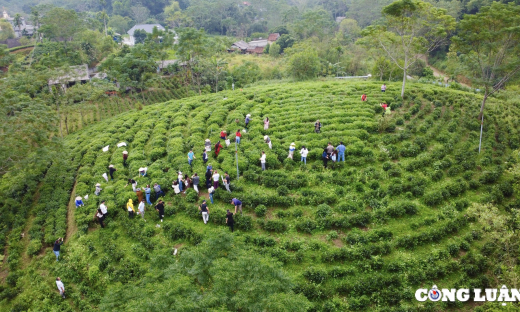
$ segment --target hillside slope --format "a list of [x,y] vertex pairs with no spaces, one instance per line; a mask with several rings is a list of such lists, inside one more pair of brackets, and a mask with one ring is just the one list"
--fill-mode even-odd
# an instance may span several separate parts
[[[381,93],[377,82],[316,81],[312,82],[261,86],[167,102],[113,117],[66,137],[62,154],[53,162],[40,189],[40,200],[30,214],[36,217],[31,223],[29,248],[18,247],[30,260],[12,266],[2,290],[1,311],[83,311],[96,310],[119,311],[196,311],[205,310],[234,311],[269,311],[422,310],[473,309],[470,305],[438,303],[418,303],[414,298],[415,289],[435,284],[443,288],[466,286],[471,288],[496,286],[497,268],[508,254],[491,234],[490,226],[483,230],[478,212],[482,204],[493,203],[497,220],[520,207],[512,198],[515,186],[507,169],[517,163],[512,150],[518,148],[519,107],[506,101],[490,101],[483,140],[483,153],[477,154],[480,124],[477,119],[480,96],[424,84],[409,84],[407,100],[399,99],[400,85],[390,83],[386,93]],[[233,141],[235,130],[244,128],[245,114],[251,114],[252,120],[238,147],[239,180],[236,176],[234,144],[224,148],[216,159],[213,146],[208,162],[221,173],[227,171],[231,177],[231,195],[221,186],[215,194],[215,204],[209,204],[209,223],[204,226],[197,208],[202,199],[208,199],[204,183],[205,166],[200,157],[207,137],[215,145],[223,128]],[[154,209],[147,206],[146,219],[129,219],[125,206],[128,199],[138,200],[126,179],[135,178],[140,186],[159,183],[166,192],[166,219],[161,223]],[[170,186],[179,170],[186,174],[198,173],[201,177],[201,197],[190,188],[185,195],[175,195]],[[346,146],[346,163],[329,163],[325,170],[320,156],[329,141],[336,147],[341,140]],[[244,202],[244,214],[237,216],[233,235],[225,225],[225,212],[234,196]],[[50,247],[55,238],[66,234],[67,225],[78,229],[62,248],[61,260],[57,263]],[[91,220],[101,200],[106,200],[109,212],[104,230]],[[68,299],[60,300],[54,281],[59,275],[67,286]],[[68,207],[70,197],[90,195],[83,208]],[[110,163],[117,168],[114,181],[105,182],[102,177]],[[310,150],[306,165],[301,164],[298,152],[304,144]],[[381,118],[380,101],[391,105],[392,113]],[[188,165],[186,153],[193,147],[196,157],[193,168]],[[267,170],[262,173],[259,159],[262,150],[267,154]],[[291,142],[297,144],[294,160],[286,159]],[[74,209],[75,224],[67,224],[67,209]],[[122,150],[129,151],[128,168],[123,167]],[[321,134],[313,133],[316,118],[322,122]],[[149,168],[146,177],[137,177],[140,166]],[[94,196],[95,183],[101,183],[101,196]],[[271,136],[272,150],[263,141],[263,135]],[[269,116],[270,128],[264,131],[262,120]],[[368,94],[368,102],[359,101],[362,93]],[[128,147],[115,147],[124,140]],[[178,249],[178,256],[172,256],[173,247]],[[101,151],[108,144],[109,152]]]

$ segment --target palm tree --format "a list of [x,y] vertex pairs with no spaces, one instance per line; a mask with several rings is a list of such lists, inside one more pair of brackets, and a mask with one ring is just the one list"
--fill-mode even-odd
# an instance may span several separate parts
[[[18,27],[18,31],[20,32],[20,37],[21,35],[21,30],[20,26],[22,25],[22,18],[20,14],[18,13],[17,13],[14,18],[14,26],[17,27]],[[15,27],[15,31],[16,33],[16,29]]]

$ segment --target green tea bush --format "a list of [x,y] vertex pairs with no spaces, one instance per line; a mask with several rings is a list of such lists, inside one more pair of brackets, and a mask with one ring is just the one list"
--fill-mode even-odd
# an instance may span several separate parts
[[306,220],[299,221],[296,225],[296,229],[301,232],[310,233],[308,234],[312,233],[313,230],[317,228],[317,226],[316,222],[310,219],[304,219]]
[[310,267],[303,272],[303,276],[308,280],[317,284],[320,284],[326,280],[328,276],[327,272],[323,269],[319,269],[312,267]]
[[267,212],[267,207],[266,209],[265,205],[258,205],[255,209],[255,213],[257,217],[264,217]]
[[319,205],[318,206],[315,213],[317,218],[324,218],[329,216],[332,215],[332,209],[329,205],[323,204]]
[[289,191],[289,189],[284,185],[282,185],[277,188],[277,192],[279,196],[284,196],[288,195]]
[[277,232],[279,233],[284,232],[287,230],[287,226],[285,222],[281,221],[272,220],[268,220],[266,221],[260,221],[259,223],[264,230],[271,232]]
[[198,201],[198,196],[197,192],[193,189],[192,188],[188,188],[186,191],[186,194],[185,199],[187,202],[194,203]]

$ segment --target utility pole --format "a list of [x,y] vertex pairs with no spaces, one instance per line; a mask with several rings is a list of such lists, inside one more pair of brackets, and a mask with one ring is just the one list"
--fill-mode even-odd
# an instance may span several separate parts
[[238,155],[237,142],[235,138],[235,151],[236,157],[237,173],[237,181],[239,178],[239,172],[238,159]]

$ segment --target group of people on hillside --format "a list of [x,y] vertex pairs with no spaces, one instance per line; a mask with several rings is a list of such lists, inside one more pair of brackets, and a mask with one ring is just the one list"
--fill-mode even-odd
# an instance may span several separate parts
[[[230,192],[230,176],[226,171],[222,177],[209,163],[206,169],[205,178],[211,204],[215,204],[213,198],[221,178],[227,191]],[[125,186],[131,185],[138,199],[137,213],[144,219],[147,204],[152,206],[151,198],[152,190],[149,184],[142,188],[138,188],[136,179],[130,178]],[[191,177],[179,171],[177,179],[171,183],[175,194],[185,193],[188,188],[192,187],[199,194],[200,177],[195,172]],[[326,169],[328,161],[345,161],[346,146],[342,142],[335,148],[330,141],[322,154],[323,164]],[[165,202],[160,198],[165,195],[159,184],[155,183],[153,189],[157,202],[154,207],[158,214],[160,220],[162,223],[165,216]],[[242,201],[234,197],[230,202],[235,208],[234,213],[227,209],[225,222],[233,233],[234,230],[234,217],[238,212],[242,213]],[[105,227],[104,221],[109,213],[105,200],[102,200],[94,215],[94,219],[100,224],[101,228]],[[205,199],[198,208],[202,216],[204,224],[208,223],[210,211],[207,201]],[[212,145],[210,140],[206,138],[202,158],[205,165],[208,160],[208,154],[211,150]],[[54,242],[53,251],[58,262],[60,255],[60,248],[64,242],[63,238],[59,238]],[[129,199],[126,206],[130,219],[136,215],[133,200]],[[65,288],[61,279],[57,276],[56,283],[61,296],[65,299]],[[300,151],[301,160],[305,165],[309,150],[303,145]],[[187,156],[189,165],[192,167],[196,156],[191,148]],[[293,141],[289,147],[288,158],[293,159],[296,145]],[[262,151],[260,159],[262,170],[266,170],[266,153]],[[114,165],[108,165],[110,180],[114,180],[114,174],[117,170]],[[223,129],[220,134],[220,139],[225,141],[228,147],[230,143],[227,137],[227,132]],[[321,133],[322,124],[318,119],[314,124],[314,132]],[[219,140],[214,146],[216,158],[223,147]],[[239,145],[242,135],[239,128],[235,134],[235,142]],[[123,165],[127,168],[128,152],[123,150]],[[272,150],[272,142],[268,135],[264,135],[264,141]],[[82,198],[78,196],[75,200],[76,207],[84,206]],[[100,196],[102,189],[98,182],[95,186],[95,195]],[[265,130],[269,129],[270,120],[267,116],[263,121]],[[246,114],[245,126],[247,130],[251,119],[251,114]],[[147,168],[139,168],[139,176],[146,176]],[[379,103],[383,110],[383,118],[388,107],[386,103]],[[384,83],[381,87],[381,92],[387,91]],[[366,102],[367,96],[363,93],[361,100]]]
[[337,162],[341,161],[345,162],[345,154],[346,148],[342,141],[337,147],[334,147],[331,142],[328,142],[327,146],[323,151],[322,156],[324,168],[327,168],[327,163],[330,161]]

